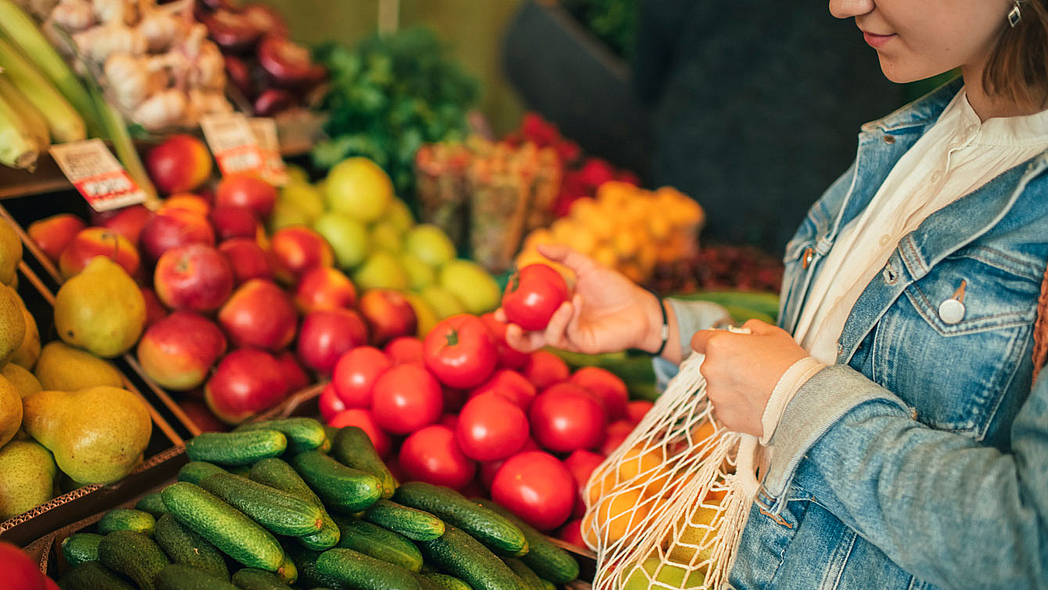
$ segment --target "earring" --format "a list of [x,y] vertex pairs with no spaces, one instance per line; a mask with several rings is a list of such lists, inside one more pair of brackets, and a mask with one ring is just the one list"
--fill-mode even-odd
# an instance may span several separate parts
[[1020,7],[1020,0],[1014,0],[1014,5],[1010,12],[1008,13],[1007,18],[1010,27],[1014,29],[1020,22],[1022,17]]

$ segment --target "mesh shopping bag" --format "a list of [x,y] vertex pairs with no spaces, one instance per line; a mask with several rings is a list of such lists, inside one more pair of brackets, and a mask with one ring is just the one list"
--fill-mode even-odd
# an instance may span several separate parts
[[582,536],[597,554],[597,571],[593,585],[595,590],[719,588],[726,584],[738,543],[759,484],[755,476],[761,450],[755,437],[730,432],[717,423],[705,393],[706,383],[699,370],[704,357],[693,353],[681,366],[678,374],[624,443],[594,471],[586,487],[586,514],[582,524]]

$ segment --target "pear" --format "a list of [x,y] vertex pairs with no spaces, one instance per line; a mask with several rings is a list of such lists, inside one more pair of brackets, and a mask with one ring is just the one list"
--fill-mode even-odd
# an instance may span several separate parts
[[0,286],[0,365],[9,361],[22,344],[26,333],[25,317],[22,311],[20,302],[14,290],[5,286]]
[[0,375],[10,381],[22,398],[38,391],[42,391],[42,386],[37,378],[29,371],[23,367],[12,362],[5,365],[0,370]]
[[35,368],[35,375],[44,390],[74,391],[89,387],[104,385],[115,387],[122,387],[123,379],[119,371],[108,362],[98,358],[87,352],[75,348],[56,340],[44,346]]
[[23,400],[25,416],[23,421],[26,432],[54,454],[58,468],[76,482],[83,484],[111,483],[127,475],[141,460],[151,435],[151,420],[148,407],[141,397],[124,389],[107,386],[97,386],[73,392],[43,391],[31,395]]
[[56,467],[52,454],[40,444],[30,441],[14,441],[0,449],[0,520],[6,520],[23,513],[49,500],[52,496]]
[[0,219],[0,283],[7,285],[12,285],[17,277],[16,272],[17,266],[22,257],[22,244],[18,235],[12,224],[5,219]]
[[15,435],[22,423],[23,416],[22,399],[16,387],[6,378],[0,377],[0,447],[8,443]]
[[141,335],[146,319],[145,301],[140,289],[120,265],[105,256],[97,256],[88,262],[84,270],[65,282],[57,293],[54,306],[55,327],[61,339],[70,344],[87,350],[97,356],[108,358],[116,357],[130,349]]
[[25,333],[22,342],[11,357],[9,362],[14,363],[23,367],[31,371],[39,357],[41,350],[41,342],[38,327],[34,318],[25,305],[19,296],[17,300],[22,311],[23,317],[25,324]]

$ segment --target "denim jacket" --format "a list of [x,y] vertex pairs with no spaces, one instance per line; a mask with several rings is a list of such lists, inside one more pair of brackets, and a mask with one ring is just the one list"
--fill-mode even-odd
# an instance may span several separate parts
[[[1031,391],[1033,330],[1048,253],[1048,151],[996,177],[986,185],[938,211],[902,239],[881,272],[866,287],[849,316],[838,343],[836,364],[824,369],[803,386],[786,409],[774,437],[771,463],[743,534],[729,582],[738,589],[1017,589],[1048,588],[1048,368]],[[855,164],[816,202],[786,250],[780,326],[792,332],[814,277],[842,228],[866,207],[896,162],[936,120],[962,83],[958,80],[885,118],[863,125]],[[939,305],[957,298],[965,310],[960,322],[945,322]]]

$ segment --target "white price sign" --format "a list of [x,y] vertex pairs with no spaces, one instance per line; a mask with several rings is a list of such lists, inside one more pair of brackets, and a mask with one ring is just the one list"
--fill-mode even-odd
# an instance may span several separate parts
[[84,141],[56,145],[51,148],[51,154],[67,178],[96,211],[106,211],[144,202],[147,196],[130,176],[101,140],[92,139]]
[[246,117],[238,112],[229,114],[211,115],[203,118],[200,123],[204,134],[221,172],[224,176],[236,173],[253,173],[260,176],[264,173],[265,161],[257,139]]

